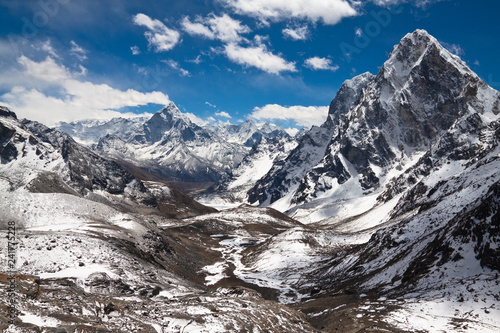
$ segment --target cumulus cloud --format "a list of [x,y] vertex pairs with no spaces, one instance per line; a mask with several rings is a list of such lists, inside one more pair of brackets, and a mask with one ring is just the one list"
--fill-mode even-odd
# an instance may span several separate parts
[[[190,35],[201,36],[210,39],[215,39],[215,33],[207,26],[203,23],[199,22],[192,22],[188,16],[184,17],[181,23],[182,26],[184,31],[188,33]],[[198,18],[199,21],[202,21],[202,18]]]
[[339,65],[333,65],[331,60],[327,58],[326,58],[317,57],[307,58],[304,64],[307,67],[314,70],[326,70],[335,71],[339,69]]
[[309,27],[306,25],[303,26],[294,28],[286,28],[282,30],[283,35],[287,38],[294,40],[306,40],[308,37],[310,33],[309,31]]
[[215,14],[211,14],[204,18],[198,16],[193,23],[188,17],[184,17],[181,23],[184,31],[191,35],[204,37],[212,40],[217,39],[223,42],[237,42],[242,40],[241,34],[249,33],[251,30],[248,26],[242,25],[241,21],[235,20],[225,13],[221,16],[216,16]]
[[114,88],[106,84],[97,84],[87,81],[82,81],[77,78],[82,74],[72,72],[67,68],[59,64],[52,58],[48,57],[43,61],[37,62],[23,56],[18,59],[21,69],[18,76],[24,80],[24,85],[19,78],[17,84],[11,87],[9,92],[0,97],[0,102],[8,106],[20,116],[39,121],[47,125],[51,126],[60,121],[72,121],[91,118],[100,119],[108,119],[119,116],[126,117],[135,116],[135,114],[129,114],[118,112],[122,107],[135,107],[151,103],[165,105],[170,102],[168,96],[160,92],[144,93],[130,89],[125,91]]
[[332,25],[336,24],[343,18],[357,15],[357,11],[352,7],[348,1],[342,0],[282,0],[278,1],[260,0],[219,0],[239,14],[249,15],[260,19],[265,22],[269,20],[276,21],[288,20],[289,18],[303,19],[313,22],[321,21],[325,24]]
[[325,122],[328,114],[328,107],[324,106],[311,106],[307,107],[303,106],[292,106],[288,107],[275,104],[269,104],[262,107],[255,107],[251,116],[252,117],[258,120],[293,120],[297,125],[308,127],[314,125],[320,125]]
[[37,80],[48,82],[58,82],[65,81],[71,79],[72,75],[69,70],[65,67],[58,64],[56,62],[53,58],[47,57],[45,61],[39,62],[33,61],[25,56],[21,56],[17,62],[23,66],[25,70],[24,74]]
[[180,34],[175,30],[171,29],[167,27],[160,21],[156,19],[152,19],[148,16],[144,14],[140,13],[134,16],[133,22],[137,25],[146,27],[149,31],[145,32],[145,36],[149,43],[149,46],[155,48],[156,52],[161,52],[168,51],[174,48],[179,42],[180,38]]
[[216,116],[228,118],[232,118],[228,113],[224,111],[220,111],[220,112],[215,113]]
[[244,47],[237,45],[234,43],[230,43],[224,46],[224,52],[229,59],[234,62],[244,66],[254,67],[269,73],[276,74],[288,71],[293,72],[297,71],[294,62],[289,62],[280,56],[276,55],[269,51],[265,45],[261,45],[249,47]]

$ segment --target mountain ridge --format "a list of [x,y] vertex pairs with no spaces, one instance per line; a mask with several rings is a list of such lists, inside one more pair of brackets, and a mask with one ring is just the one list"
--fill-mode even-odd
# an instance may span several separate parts
[[[284,182],[290,174],[287,167],[282,167],[284,174],[268,174],[267,178],[282,181],[273,185],[263,179],[249,192],[250,202],[258,201],[262,205],[268,204],[283,211],[325,197],[329,191],[338,192],[349,179],[358,178],[348,189],[358,195],[368,194],[383,186],[389,176],[399,174],[398,169],[411,164],[414,156],[426,153],[431,144],[452,127],[457,120],[472,113],[498,113],[500,94],[489,87],[459,60],[438,44],[436,40],[423,30],[418,30],[405,36],[395,48],[377,75],[370,78],[349,110],[331,108],[329,117],[324,125],[332,134],[331,139],[316,139],[323,142],[330,141],[321,160],[307,170],[302,170],[303,178],[295,182],[295,187],[288,189]],[[276,191],[270,202],[266,199],[265,191]],[[292,155],[300,155],[301,143]],[[340,98],[338,93],[332,105]],[[415,54],[409,55],[416,48]],[[279,188],[285,184],[284,190]]]

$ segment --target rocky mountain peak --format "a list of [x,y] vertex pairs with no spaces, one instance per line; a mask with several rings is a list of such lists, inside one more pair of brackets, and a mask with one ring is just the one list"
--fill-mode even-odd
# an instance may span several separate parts
[[475,75],[461,59],[444,48],[438,41],[425,30],[419,29],[411,33],[406,34],[397,45],[393,49],[387,60],[378,74],[389,80],[396,89],[401,89],[412,77],[412,73],[419,72],[418,68],[433,67],[437,66],[452,72],[458,72],[463,75]]
[[170,102],[170,103],[156,113],[151,119],[151,121],[157,121],[169,123],[174,123],[180,120],[180,121],[189,125],[193,125],[190,119],[178,109],[174,102]]
[[[149,120],[144,123],[143,127],[134,138],[134,140],[140,143],[154,143],[160,141],[166,133],[174,129],[176,129],[184,133],[186,130],[199,128],[196,124],[193,124],[189,118],[179,110],[173,102],[171,102],[161,110],[154,114]],[[188,136],[192,136],[192,132],[191,134]]]
[[157,112],[158,114],[162,114],[176,116],[181,116],[182,114],[174,102],[171,102],[162,109]]
[[[353,193],[368,195],[384,187],[392,174],[398,174],[403,166],[415,156],[426,152],[437,142],[463,124],[468,124],[474,119],[479,120],[468,126],[479,132],[483,125],[497,118],[500,104],[500,94],[491,88],[467,67],[465,63],[447,50],[433,37],[424,30],[417,30],[401,38],[376,76],[366,73],[344,82],[331,103],[327,121],[319,128],[313,128],[301,138],[299,144],[283,163],[274,165],[269,174],[258,182],[249,192],[249,202],[259,201],[261,205],[272,204],[282,210],[306,203],[312,208],[312,200],[321,205],[325,197],[330,196],[337,201],[345,200]],[[472,142],[452,139],[448,149],[460,150]]]
[[16,119],[17,119],[17,117],[15,113],[11,111],[6,107],[2,106],[0,106],[0,116],[5,117],[10,117]]
[[347,113],[355,101],[359,98],[363,88],[367,86],[367,84],[373,80],[375,76],[368,72],[366,72],[344,82],[332,101],[329,108],[329,115],[326,122],[323,126],[331,128],[335,126],[338,122],[339,116]]

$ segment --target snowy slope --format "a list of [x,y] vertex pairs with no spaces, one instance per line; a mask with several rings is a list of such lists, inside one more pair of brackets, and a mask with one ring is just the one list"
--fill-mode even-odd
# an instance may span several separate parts
[[[237,285],[225,287],[209,288],[200,281],[200,270],[212,264],[219,252],[202,243],[197,244],[175,229],[187,222],[165,218],[165,206],[171,205],[192,213],[183,216],[192,216],[196,210],[189,206],[191,201],[159,183],[142,183],[115,163],[106,160],[78,144],[66,135],[30,121],[19,122],[14,114],[5,108],[0,108],[1,165],[0,170],[0,257],[7,258],[8,252],[15,251],[16,300],[15,325],[9,325],[6,316],[0,316],[0,331],[13,332],[68,330],[123,332],[215,332],[232,331],[255,332],[275,331],[292,332],[316,332],[301,313],[263,298],[259,292]],[[0,307],[6,310],[11,303],[8,261],[2,260],[0,264]],[[277,213],[277,217],[254,213],[254,217],[273,228],[273,234],[298,223]],[[8,226],[15,226],[15,242],[7,243]],[[232,225],[232,217],[227,223]]]
[[[5,213],[0,220],[0,252],[3,257],[7,248],[5,222],[15,222],[17,236],[16,255],[17,288],[16,301],[16,325],[9,325],[0,319],[0,328],[3,332],[46,331],[64,328],[68,330],[92,330],[96,327],[111,332],[137,331],[152,332],[217,332],[232,331],[259,332],[281,330],[285,332],[314,332],[302,314],[271,301],[264,300],[258,292],[240,287],[219,288],[208,290],[201,284],[196,283],[197,271],[196,266],[203,267],[207,249],[195,248],[189,240],[181,239],[182,235],[163,231],[157,225],[175,223],[153,215],[125,214],[106,205],[73,195],[56,193],[32,194],[19,190],[1,194],[0,209]],[[9,305],[7,274],[0,273],[0,305]],[[1,272],[7,272],[6,262],[2,261]]]
[[261,137],[254,145],[252,149],[235,169],[231,170],[230,174],[216,185],[195,197],[199,202],[216,208],[235,207],[248,202],[248,192],[255,184],[260,179],[266,175],[274,164],[284,160],[288,155],[292,149],[296,147],[297,141],[287,135],[283,136],[280,135],[272,138]]
[[[388,59],[376,76],[367,74],[345,83],[331,104],[329,120],[319,129],[313,129],[305,135],[298,147],[291,153],[284,164],[275,164],[268,175],[261,179],[251,191],[250,201],[279,209],[304,222],[315,222],[337,214],[345,205],[357,208],[341,214],[343,219],[367,212],[378,204],[377,198],[391,182],[393,178],[405,173],[437,142],[446,140],[469,121],[488,123],[497,118],[500,107],[500,94],[491,88],[475,74],[457,57],[451,54],[424,30],[418,30],[413,33],[406,35],[390,54]],[[474,143],[460,138],[450,144],[469,145]],[[353,86],[357,88],[357,94],[348,89]]]
[[[287,198],[287,195],[295,192],[306,173],[319,162],[324,156],[328,145],[336,130],[334,124],[343,113],[347,112],[371,77],[371,74],[365,73],[351,80],[347,80],[342,86],[330,106],[330,110],[328,119],[321,127],[313,126],[308,132],[301,136],[298,145],[289,155],[285,160],[276,162],[272,167],[268,174],[259,180],[249,193],[249,200],[251,203],[258,202],[264,206],[273,203],[282,198]],[[274,205],[278,210],[284,210],[290,206],[289,202],[282,205]]]
[[69,123],[61,122],[54,128],[60,131],[68,134],[79,143],[90,145],[98,143],[99,139],[107,135],[117,136],[125,140],[129,138],[134,132],[138,130],[141,125],[151,117],[149,116],[140,116],[142,117],[126,118],[114,118],[110,120],[82,120]]
[[278,126],[267,124],[257,124],[252,120],[248,120],[238,125],[212,125],[200,126],[192,122],[188,116],[180,111],[174,103],[170,103],[151,117],[147,118],[141,117],[129,119],[117,118],[107,122],[91,120],[59,125],[58,129],[66,132],[78,140],[93,144],[100,153],[112,158],[133,163],[149,171],[171,180],[188,182],[213,183],[225,178],[228,173],[235,169],[249,152],[253,146],[263,138],[288,137],[287,133]]
[[[404,329],[419,329],[425,332],[439,330],[463,332],[497,332],[500,328],[500,309],[497,305],[500,300],[498,283],[500,236],[498,223],[500,177],[498,171],[500,166],[498,140],[498,135],[484,142],[476,159],[470,161],[461,159],[440,165],[434,165],[429,172],[420,173],[415,185],[401,197],[389,216],[390,226],[374,233],[369,242],[359,248],[344,251],[334,256],[321,273],[322,288],[329,296],[346,287],[360,294],[373,294],[384,297],[376,302],[360,305],[356,311],[361,316],[371,316],[376,308],[382,309],[381,313],[382,321],[392,323]],[[499,133],[499,122],[494,122],[487,128],[494,133]],[[423,160],[414,169],[424,170],[430,168]],[[400,178],[409,178],[419,174],[410,172]],[[387,307],[393,307],[393,311],[387,311]]]

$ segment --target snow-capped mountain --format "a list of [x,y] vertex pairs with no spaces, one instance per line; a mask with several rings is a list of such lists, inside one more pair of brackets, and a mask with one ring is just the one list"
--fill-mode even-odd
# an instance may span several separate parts
[[266,175],[274,164],[285,159],[291,151],[296,147],[297,143],[296,139],[280,131],[278,135],[271,138],[261,136],[259,140],[255,143],[250,151],[236,168],[230,171],[226,177],[222,179],[217,184],[196,196],[195,197],[197,201],[204,203],[213,207],[234,207],[248,202],[248,197],[247,193],[259,179]]
[[[15,221],[18,228],[18,302],[17,322],[28,330],[81,329],[109,331],[179,332],[496,332],[500,331],[500,296],[498,282],[500,247],[500,93],[487,86],[459,59],[448,52],[424,30],[418,30],[404,37],[376,76],[367,73],[345,82],[332,102],[329,117],[323,126],[312,128],[297,141],[281,136],[260,138],[233,171],[211,193],[203,193],[208,199],[243,200],[245,191],[261,176],[256,186],[248,192],[252,198],[270,207],[241,206],[219,212],[195,211],[184,219],[167,219],[161,204],[154,205],[146,198],[168,197],[173,207],[186,203],[171,197],[172,189],[138,180],[121,168],[72,141],[68,136],[29,121],[19,122],[11,111],[0,107],[0,243],[0,253],[6,249],[7,221]],[[147,148],[147,142],[162,142],[166,137],[199,140],[203,134],[172,108],[136,132],[126,142],[118,138],[125,149]],[[249,122],[233,133],[233,143],[243,147],[253,126]],[[7,275],[0,273],[0,305],[9,307]],[[4,317],[0,315],[0,330],[7,330]],[[281,208],[301,221],[271,208]]]
[[168,178],[189,182],[215,182],[224,174],[238,164],[246,153],[246,149],[238,144],[225,141],[217,133],[194,124],[188,117],[179,111],[175,104],[171,104],[159,111],[148,120],[128,139],[110,135],[101,138],[96,146],[99,151],[107,156],[132,162],[140,166],[156,172]]
[[99,139],[107,135],[117,136],[125,140],[129,139],[131,135],[137,131],[146,120],[150,119],[150,116],[139,116],[141,117],[127,118],[114,118],[110,120],[87,120],[75,121],[70,123],[60,122],[55,128],[60,131],[68,134],[78,142],[88,145],[97,144]]
[[264,137],[264,138],[289,137],[285,130],[278,126],[269,124],[270,123],[256,124],[254,120],[249,119],[238,125],[217,125],[213,127],[213,130],[220,134],[226,141],[239,144],[249,148],[251,148]]
[[161,184],[145,183],[136,178],[117,163],[99,156],[87,148],[75,142],[69,135],[28,120],[20,121],[13,112],[1,106],[0,111],[0,129],[2,145],[0,153],[1,158],[0,173],[4,187],[10,191],[27,191],[35,193],[64,193],[99,201],[113,202],[117,205],[121,205],[123,209],[134,209],[137,204],[157,209],[170,216],[190,216],[212,211],[175,190]]
[[335,216],[340,219],[367,212],[377,204],[377,198],[393,180],[413,166],[423,156],[444,140],[451,141],[448,149],[474,145],[474,141],[461,127],[479,129],[494,120],[500,109],[500,94],[491,88],[467,67],[465,63],[442,47],[436,39],[423,30],[418,30],[405,36],[393,50],[377,75],[364,74],[344,83],[331,105],[328,119],[322,127],[311,129],[301,140],[298,146],[283,163],[274,165],[270,172],[249,192],[250,201],[278,208],[305,222],[312,222]]
[[[275,202],[289,192],[295,191],[300,181],[310,169],[312,169],[325,155],[326,149],[336,129],[334,124],[340,114],[346,113],[359,96],[363,88],[368,82],[372,75],[367,72],[351,80],[347,80],[342,86],[337,94],[336,98],[331,102],[329,114],[327,121],[320,127],[314,126],[300,137],[297,147],[287,156],[285,160],[278,161],[272,167],[268,174],[257,182],[257,184],[248,193],[250,202],[254,202],[258,201],[261,205],[265,206]],[[333,110],[339,110],[336,114]]]
[[59,125],[57,129],[64,131],[82,141],[91,142],[98,142],[93,147],[106,156],[116,159],[134,163],[138,166],[168,179],[184,182],[212,184],[220,180],[237,167],[253,146],[263,138],[288,137],[286,132],[278,126],[267,124],[257,124],[252,120],[248,120],[238,125],[226,125],[200,126],[192,122],[189,117],[181,112],[174,103],[171,103],[148,119],[140,118],[128,119],[116,118],[108,122],[84,121]]
[[[236,283],[210,288],[202,282],[213,273],[203,269],[218,260],[219,252],[207,245],[213,243],[210,230],[198,234],[202,242],[194,241],[186,222],[169,217],[187,217],[215,211],[198,204],[161,184],[141,182],[116,163],[102,158],[74,141],[68,135],[27,120],[19,121],[14,113],[0,106],[0,235],[0,253],[2,258],[9,256],[10,264],[3,260],[0,265],[0,302],[2,309],[16,308],[8,314],[15,324],[11,325],[4,315],[0,316],[0,332],[20,332],[68,330],[119,332],[172,332],[190,330],[197,332],[249,331],[275,330],[280,325],[285,325],[284,332],[315,332],[300,312],[263,298],[259,292],[240,286]],[[264,211],[254,209],[254,218],[262,220],[261,225],[274,228],[270,234],[301,224],[272,210]],[[9,282],[13,275],[15,282]]]

